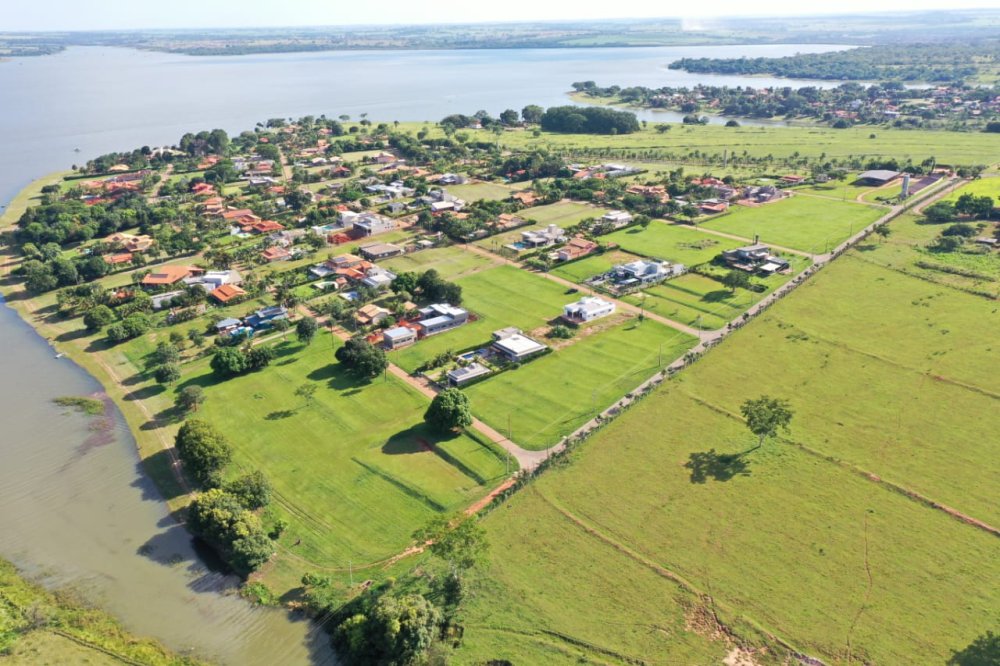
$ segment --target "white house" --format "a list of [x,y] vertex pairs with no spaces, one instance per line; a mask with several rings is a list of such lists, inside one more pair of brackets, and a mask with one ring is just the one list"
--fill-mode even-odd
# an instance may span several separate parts
[[372,213],[363,213],[353,220],[353,228],[360,231],[366,236],[370,236],[379,234],[394,230],[397,224],[391,219]]
[[601,219],[602,222],[610,223],[616,228],[620,228],[625,226],[632,222],[633,216],[626,211],[617,210],[613,210],[606,213]]
[[492,345],[493,350],[512,362],[519,362],[545,351],[548,347],[526,336],[517,328],[507,328],[496,331],[492,334],[494,341]]
[[554,224],[550,224],[545,229],[523,231],[521,234],[521,242],[525,245],[532,248],[543,247],[547,247],[559,243],[565,242],[567,237],[565,231],[561,228]]
[[594,296],[587,296],[582,298],[578,301],[564,306],[564,311],[563,318],[571,323],[575,324],[592,321],[611,314],[615,312],[616,307],[614,303]]

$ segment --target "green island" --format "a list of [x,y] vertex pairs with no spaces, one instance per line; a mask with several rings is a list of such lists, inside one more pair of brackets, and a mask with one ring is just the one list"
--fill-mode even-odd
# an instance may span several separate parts
[[246,579],[243,595],[257,603],[308,609],[353,663],[662,663],[664,654],[679,663],[951,663],[996,641],[998,576],[996,470],[987,465],[995,435],[997,300],[1000,296],[998,134],[916,129],[726,127],[673,124],[666,131],[610,107],[529,107],[449,116],[436,123],[398,123],[324,116],[269,120],[234,137],[221,130],[186,133],[175,145],[109,154],[34,182],[0,216],[2,291],[6,302],[61,352],[99,379],[134,433],[145,468],[178,518]]
[[47,664],[90,664],[99,666],[125,664],[149,666],[196,666],[205,663],[192,658],[173,655],[157,642],[132,637],[108,614],[85,606],[66,591],[53,593],[22,578],[9,562],[0,559],[0,658],[6,664],[20,665]]

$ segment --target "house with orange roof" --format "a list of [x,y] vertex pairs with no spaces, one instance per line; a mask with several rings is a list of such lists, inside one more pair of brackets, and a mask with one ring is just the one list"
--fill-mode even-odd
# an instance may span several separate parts
[[142,279],[141,284],[146,287],[154,287],[169,286],[181,281],[186,278],[202,274],[204,270],[196,267],[172,265],[167,265],[158,267],[154,269]]
[[245,223],[241,225],[242,231],[249,233],[260,234],[265,234],[272,233],[284,230],[285,226],[273,220],[258,220],[247,224]]
[[120,253],[104,255],[103,256],[104,261],[110,265],[114,266],[118,266],[132,263],[134,255],[129,252]]
[[538,196],[533,192],[529,190],[524,190],[526,191],[514,192],[510,198],[516,201],[527,207],[534,206],[538,201]]
[[581,258],[595,251],[598,247],[597,243],[579,236],[576,236],[568,241],[557,253],[558,261],[568,261]]
[[255,215],[251,209],[231,209],[233,210],[228,210],[222,213],[222,219],[229,221],[238,220],[242,218],[252,218],[261,219]]
[[141,252],[149,249],[155,243],[154,239],[147,235],[135,235],[123,232],[118,232],[106,238],[105,242],[111,245],[119,246],[124,250],[128,252]]
[[225,305],[236,299],[246,295],[246,291],[234,284],[223,284],[208,294],[208,295],[223,305]]
[[392,313],[389,310],[374,304],[368,304],[358,309],[355,315],[355,319],[358,324],[362,326],[375,325],[380,323],[389,317]]
[[270,263],[277,261],[285,261],[291,258],[292,253],[284,248],[279,246],[272,246],[262,251],[261,256],[265,262]]

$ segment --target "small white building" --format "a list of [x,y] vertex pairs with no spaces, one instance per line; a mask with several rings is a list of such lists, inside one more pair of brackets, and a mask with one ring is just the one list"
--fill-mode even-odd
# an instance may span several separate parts
[[494,341],[492,345],[493,350],[511,362],[519,362],[545,351],[548,347],[524,335],[518,328],[507,328],[493,332]]
[[598,297],[592,296],[587,296],[582,298],[578,301],[564,306],[563,319],[571,323],[576,324],[593,321],[599,318],[607,316],[615,312],[616,307],[614,303]]
[[545,229],[523,231],[521,234],[521,242],[529,248],[548,247],[560,243],[565,242],[567,237],[565,230],[554,224],[550,224]]
[[487,376],[492,373],[489,368],[477,362],[473,362],[465,366],[455,368],[447,373],[447,378],[450,385],[457,387],[465,385],[481,377]]
[[629,225],[633,220],[633,216],[626,211],[617,210],[613,210],[606,213],[601,219],[602,222],[613,224],[614,228],[619,228]]

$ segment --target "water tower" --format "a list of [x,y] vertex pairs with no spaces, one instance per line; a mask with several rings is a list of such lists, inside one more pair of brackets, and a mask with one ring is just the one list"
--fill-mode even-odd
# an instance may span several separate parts
[[903,178],[901,194],[901,198],[904,199],[908,198],[909,194],[910,180],[910,174],[906,173],[908,174],[904,174]]

